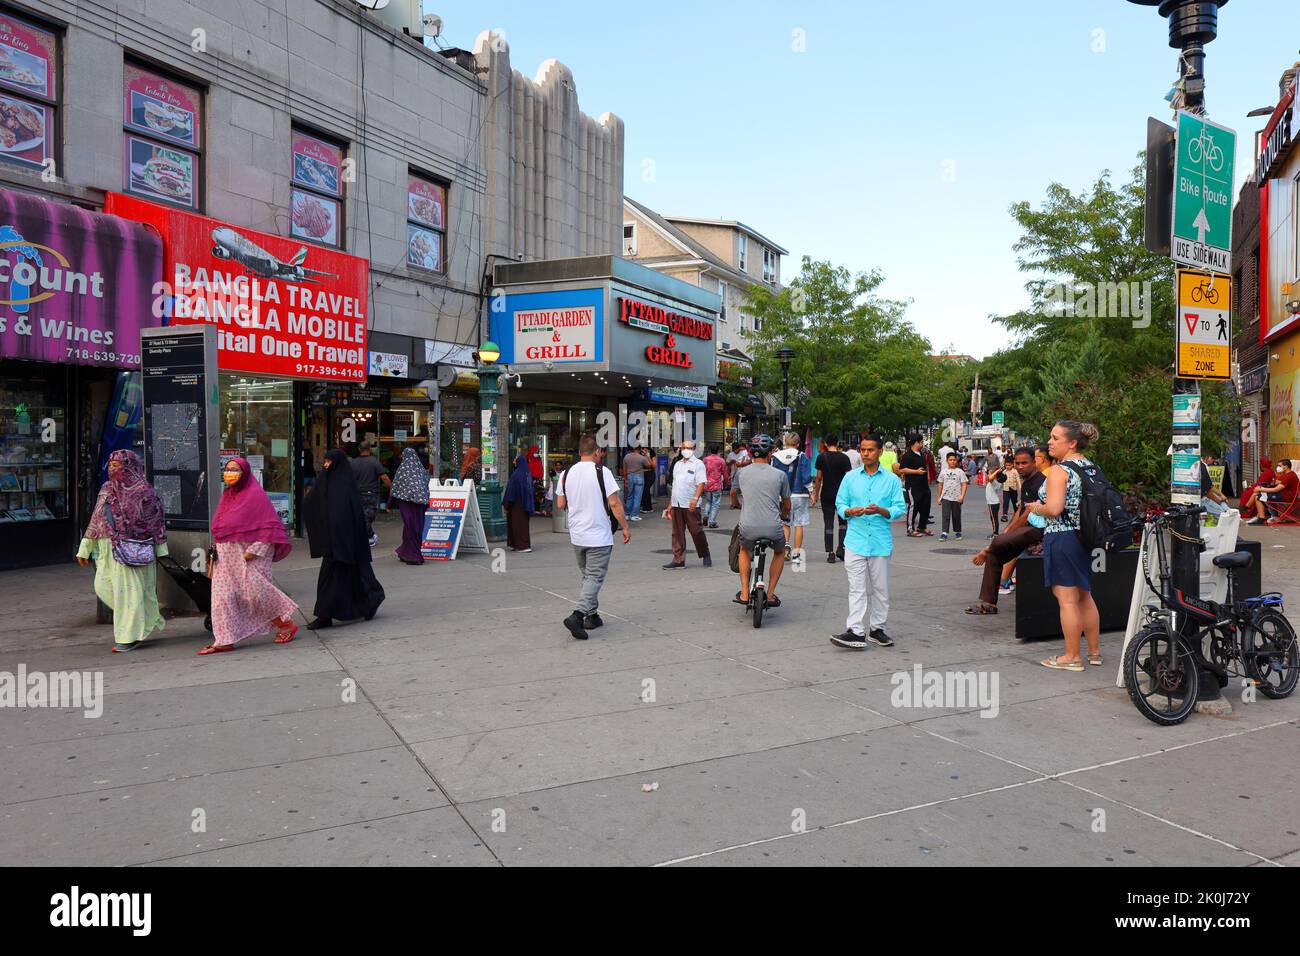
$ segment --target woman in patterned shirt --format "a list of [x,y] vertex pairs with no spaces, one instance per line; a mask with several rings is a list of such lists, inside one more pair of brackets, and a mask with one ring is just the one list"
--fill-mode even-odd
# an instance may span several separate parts
[[1039,491],[1039,503],[1028,505],[1030,513],[1045,518],[1043,549],[1045,582],[1057,597],[1066,653],[1040,662],[1046,667],[1077,672],[1085,670],[1080,655],[1080,637],[1085,634],[1089,650],[1088,663],[1100,666],[1099,613],[1091,594],[1091,557],[1079,538],[1079,508],[1082,495],[1082,479],[1072,466],[1086,467],[1092,464],[1082,453],[1100,437],[1096,425],[1074,421],[1059,421],[1052,429],[1047,449],[1056,462]]

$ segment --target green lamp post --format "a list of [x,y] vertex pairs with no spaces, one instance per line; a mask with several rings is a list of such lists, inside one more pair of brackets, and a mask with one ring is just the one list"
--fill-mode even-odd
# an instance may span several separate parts
[[500,541],[505,539],[505,519],[501,502],[502,489],[498,477],[498,409],[500,368],[495,364],[500,356],[500,348],[492,341],[484,341],[475,354],[478,362],[481,433],[481,460],[483,480],[477,490],[480,512],[483,518],[485,534],[488,541]]

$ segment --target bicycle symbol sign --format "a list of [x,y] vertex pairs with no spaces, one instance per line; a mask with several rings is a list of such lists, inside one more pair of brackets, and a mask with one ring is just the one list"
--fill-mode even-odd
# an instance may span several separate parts
[[1225,379],[1230,377],[1231,330],[1230,325],[1231,281],[1227,276],[1192,270],[1178,270],[1176,279],[1177,301],[1177,376],[1193,378]]
[[1233,191],[1233,170],[1236,140],[1236,132],[1189,113],[1180,112],[1178,116],[1176,163],[1174,185],[1171,255],[1176,261],[1213,272],[1230,273],[1231,215]]

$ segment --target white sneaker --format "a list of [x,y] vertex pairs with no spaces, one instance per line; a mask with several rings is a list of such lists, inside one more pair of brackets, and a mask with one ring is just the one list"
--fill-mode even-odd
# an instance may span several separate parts
[[372,548],[376,546],[378,542],[377,534],[372,534],[368,542],[370,547]]

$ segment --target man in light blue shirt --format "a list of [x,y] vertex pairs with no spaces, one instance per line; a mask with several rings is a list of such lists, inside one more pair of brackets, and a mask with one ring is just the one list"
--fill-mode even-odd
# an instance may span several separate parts
[[[840,647],[861,650],[870,642],[887,647],[894,643],[884,631],[888,610],[888,561],[894,547],[890,522],[906,517],[906,506],[900,478],[879,466],[884,440],[876,434],[862,439],[859,446],[863,466],[844,476],[835,503],[836,511],[847,523],[844,560],[848,581],[849,609],[845,633],[831,636],[830,641]],[[868,610],[868,586],[870,590],[870,629],[864,633],[863,622]]]

